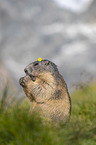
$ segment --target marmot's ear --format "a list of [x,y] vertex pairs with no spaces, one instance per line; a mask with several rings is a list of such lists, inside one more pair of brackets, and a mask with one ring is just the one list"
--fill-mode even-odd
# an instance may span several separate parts
[[49,61],[45,61],[45,65],[49,65]]

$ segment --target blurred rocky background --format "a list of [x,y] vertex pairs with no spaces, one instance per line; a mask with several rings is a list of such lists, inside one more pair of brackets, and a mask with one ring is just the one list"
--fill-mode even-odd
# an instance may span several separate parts
[[96,80],[96,0],[67,0],[65,3],[65,0],[0,0],[0,89],[2,89],[5,83],[10,82],[11,86],[15,86],[20,89],[22,88],[19,85],[18,81],[20,77],[25,75],[24,68],[30,63],[36,60],[40,57],[43,59],[48,59],[56,63],[58,67],[61,74],[62,74],[70,89],[70,90],[79,84],[88,83],[92,81]]

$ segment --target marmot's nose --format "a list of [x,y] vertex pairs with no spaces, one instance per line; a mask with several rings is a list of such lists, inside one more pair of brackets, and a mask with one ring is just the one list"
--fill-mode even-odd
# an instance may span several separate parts
[[25,84],[24,77],[21,77],[19,80],[19,84],[22,86],[26,85]]
[[28,73],[28,71],[25,67],[24,71],[27,75]]

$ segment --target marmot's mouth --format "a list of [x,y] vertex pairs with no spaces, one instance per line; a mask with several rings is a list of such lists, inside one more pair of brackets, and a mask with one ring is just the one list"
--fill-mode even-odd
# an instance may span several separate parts
[[32,81],[36,81],[36,77],[31,74],[29,74],[30,77]]

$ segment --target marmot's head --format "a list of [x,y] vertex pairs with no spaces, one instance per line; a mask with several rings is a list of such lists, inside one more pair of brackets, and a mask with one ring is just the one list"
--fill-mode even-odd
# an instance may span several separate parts
[[50,98],[55,92],[57,85],[58,82],[55,80],[58,78],[56,74],[59,74],[57,67],[55,64],[47,60],[44,60],[40,61],[36,61],[28,65],[24,70],[26,74],[26,76],[21,78],[20,78],[19,82],[20,84],[23,88],[25,92],[28,97],[32,96],[33,99],[32,100],[40,101],[44,101],[46,99]]
[[27,76],[28,75],[33,79],[31,80],[35,80],[35,77],[41,74],[42,73],[48,73],[48,72],[52,74],[52,75],[58,77],[55,75],[59,73],[56,65],[52,62],[48,60],[43,60],[41,61],[36,61],[32,63],[31,63],[27,66],[26,67],[24,70]]

